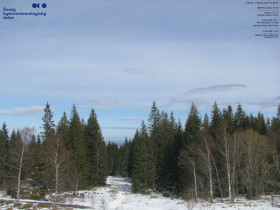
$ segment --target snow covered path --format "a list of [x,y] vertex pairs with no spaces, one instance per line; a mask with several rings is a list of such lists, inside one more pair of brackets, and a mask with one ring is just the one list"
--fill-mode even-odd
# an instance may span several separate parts
[[79,191],[79,193],[85,196],[85,200],[72,200],[73,203],[78,204],[83,204],[89,206],[93,209],[123,210],[128,210],[139,209],[137,210],[146,209],[187,209],[186,203],[181,200],[167,198],[157,194],[147,195],[136,194],[132,193],[131,188],[131,182],[127,179],[119,177],[113,177],[109,176],[107,180],[107,187],[97,188],[91,191]]
[[107,187],[97,188],[91,191],[79,191],[86,197],[82,200],[78,201],[78,200],[72,202],[76,204],[91,206],[91,209],[122,210],[158,210],[156,209],[165,210],[189,209],[198,210],[222,210],[229,209],[262,210],[266,210],[279,209],[271,206],[269,198],[253,201],[248,201],[243,198],[236,199],[236,203],[232,204],[225,202],[224,203],[218,202],[211,204],[206,201],[202,201],[197,204],[193,202],[186,202],[182,200],[178,199],[173,199],[165,197],[159,194],[154,193],[150,195],[144,195],[132,193],[131,188],[131,182],[127,179],[119,177],[115,177],[109,176],[107,180]]

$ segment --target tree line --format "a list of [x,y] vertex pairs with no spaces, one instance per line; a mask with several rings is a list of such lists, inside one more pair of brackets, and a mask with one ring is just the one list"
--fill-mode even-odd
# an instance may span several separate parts
[[256,117],[252,114],[248,115],[239,103],[235,113],[230,105],[222,110],[214,102],[210,118],[206,113],[202,119],[199,112],[194,104],[192,104],[184,127],[180,121],[176,122],[172,112],[169,116],[166,112],[159,110],[154,102],[151,108],[147,126],[143,121],[141,127],[137,130],[132,141],[125,140],[125,144],[119,147],[112,142],[108,146],[111,172],[118,175],[131,176],[133,191],[146,193],[152,190],[156,190],[168,195],[182,195],[196,199],[200,197],[205,197],[212,201],[214,197],[229,198],[232,202],[236,196],[243,195],[252,198],[266,192],[278,192],[280,188],[280,161],[279,157],[280,147],[280,104],[276,116],[271,119],[267,119],[259,112]]
[[120,146],[112,142],[105,144],[95,111],[92,109],[86,122],[80,117],[74,104],[69,119],[65,111],[56,126],[53,120],[53,114],[49,104],[46,105],[42,119],[42,132],[36,136],[34,129],[26,127],[20,130],[13,130],[10,136],[5,122],[0,130],[0,187],[13,197],[20,198],[22,184],[27,184],[40,189],[52,189],[55,194],[54,200],[56,201],[59,190],[71,190],[75,192],[80,189],[97,186],[105,185],[107,175],[118,175],[132,178],[132,188],[134,192],[147,193],[151,191],[158,191],[168,195],[178,195],[195,198],[206,197],[211,201],[216,197],[224,198],[228,196],[232,202],[237,195],[245,195],[249,198],[268,192],[278,192],[280,188],[280,104],[276,116],[271,119],[266,119],[261,113],[248,115],[239,104],[235,111],[229,106],[221,110],[215,102],[213,106],[210,118],[206,113],[202,119],[197,107],[192,103],[185,125],[175,119],[172,112],[168,114],[159,110],[154,102],[149,113],[147,125],[143,122],[131,140],[125,139],[124,144]]
[[23,183],[28,184],[35,188],[44,189],[51,189],[55,192],[54,201],[56,202],[59,190],[71,190],[75,191],[89,187],[105,185],[108,174],[106,145],[104,141],[95,111],[92,109],[86,123],[80,118],[75,105],[73,105],[70,118],[64,113],[57,125],[53,122],[53,114],[49,104],[47,102],[44,112],[42,128],[42,132],[35,137],[35,130],[27,127],[17,131],[13,130],[10,136],[5,122],[0,131],[0,155],[1,159],[0,172],[0,188],[6,190],[8,194],[19,200],[21,192],[21,187]]

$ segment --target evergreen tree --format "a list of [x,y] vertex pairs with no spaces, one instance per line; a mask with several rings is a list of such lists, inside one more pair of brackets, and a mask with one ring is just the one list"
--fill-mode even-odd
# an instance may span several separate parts
[[180,151],[182,148],[184,140],[184,133],[182,125],[180,121],[180,119],[176,126],[175,136],[174,149],[174,153],[173,153],[175,158],[173,176],[174,176],[175,184],[175,189],[177,192],[182,191],[182,188],[180,174],[179,161],[179,157]]
[[0,129],[0,187],[3,184],[5,177],[4,175],[7,173],[7,166],[4,165],[4,162],[6,162],[8,149],[9,140],[8,131],[5,122],[4,122],[2,126],[2,129]]
[[6,125],[5,122],[4,122],[2,126],[2,129],[0,131],[0,140],[2,143],[0,144],[3,144],[4,150],[7,151],[9,142],[9,133]]
[[119,151],[119,174],[124,177],[127,177],[128,175],[128,166],[130,155],[130,150],[129,152],[130,148],[129,143],[126,137],[125,140],[124,144],[120,146]]
[[160,137],[160,125],[161,117],[158,109],[156,106],[156,104],[154,100],[149,116],[148,123],[148,131],[150,135],[151,142],[152,148],[152,152],[151,152],[153,156],[152,161],[153,161],[152,168],[154,181],[152,182],[156,183],[159,177],[160,171],[160,163],[162,160],[162,140]]
[[62,137],[64,140],[65,143],[69,137],[69,128],[70,124],[69,126],[70,123],[65,112],[64,111],[63,115],[58,123],[57,128],[57,133],[59,133]]
[[186,122],[185,129],[185,144],[188,145],[198,140],[198,135],[202,125],[201,119],[199,115],[199,113],[195,105],[192,103],[189,115],[188,114],[188,118]]
[[87,173],[88,175],[87,179],[88,185],[93,186],[103,185],[106,183],[107,173],[108,175],[107,168],[107,156],[106,147],[101,131],[100,127],[98,123],[96,115],[94,110],[92,108],[86,127],[85,132],[85,136],[87,148],[87,157],[88,169]]
[[118,146],[117,144],[113,142],[109,142],[107,146],[107,151],[108,155],[107,156],[108,166],[108,170],[110,175],[119,175],[118,157],[119,152],[118,150]]
[[184,140],[180,152],[178,161],[180,177],[181,187],[180,185],[181,191],[183,191],[192,186],[194,178],[196,179],[196,177],[193,177],[194,172],[193,170],[195,167],[195,162],[197,158],[197,153],[195,152],[195,148],[196,148],[199,142],[199,133],[201,129],[202,124],[201,119],[199,115],[199,113],[195,105],[192,103],[188,117],[186,122],[184,134]]
[[31,140],[28,145],[27,155],[27,159],[26,172],[28,177],[33,179],[33,181],[35,177],[34,176],[35,164],[36,148],[36,138],[33,132],[31,139]]
[[215,141],[216,140],[218,135],[222,120],[221,112],[217,105],[217,103],[215,102],[212,108],[211,114],[211,118],[210,133],[212,137],[213,137]]
[[257,131],[257,120],[255,116],[253,116],[252,112],[249,117],[249,127],[254,130]]
[[53,119],[53,114],[50,107],[49,103],[47,102],[46,106],[44,110],[44,116],[42,117],[43,123],[43,127],[42,125],[43,131],[42,130],[41,135],[43,142],[47,141],[50,138],[55,134],[55,125]]
[[8,145],[8,149],[12,147],[13,147],[14,144],[17,138],[17,133],[14,129],[11,134],[10,140]]
[[149,121],[149,132],[151,136],[156,137],[158,136],[159,132],[160,116],[158,108],[157,109],[156,104],[154,100],[152,107],[151,106],[151,110],[149,116],[148,123]]
[[276,133],[278,132],[280,135],[280,104],[279,104],[276,115],[276,117],[273,117],[271,121],[270,131]]
[[234,118],[234,123],[235,129],[240,130],[245,130],[249,128],[249,120],[247,116],[246,117],[246,113],[242,108],[241,104],[239,104],[235,113]]
[[158,177],[156,185],[157,189],[161,191],[172,191],[174,190],[175,182],[174,178],[172,174],[172,173],[174,169],[174,162],[173,164],[174,156],[173,151],[174,147],[175,137],[175,121],[172,114],[168,119],[168,114],[164,112],[162,112],[160,116],[159,130],[159,134],[157,140],[157,148],[158,154],[156,163],[158,164],[158,168],[157,173],[158,173]]
[[46,179],[45,174],[46,169],[45,164],[46,164],[45,157],[43,154],[44,150],[44,148],[41,141],[40,136],[39,134],[37,137],[37,138],[35,150],[34,165],[34,177],[36,185],[36,186],[43,187],[46,182],[45,177]]
[[230,104],[227,108],[228,109],[223,109],[223,120],[227,121],[231,128],[233,125],[233,110]]
[[[76,185],[81,185],[81,181],[82,181],[83,185],[85,186],[87,178],[87,174],[88,168],[87,170],[86,151],[86,143],[85,143],[83,127],[78,113],[75,105],[73,105],[71,115],[69,133],[69,137],[65,143],[66,144],[66,148],[72,152],[72,156],[74,160],[77,171],[78,172],[76,181]],[[82,179],[83,180],[78,180],[78,177],[79,173],[82,177]]]
[[146,126],[143,121],[142,124],[140,132],[137,131],[134,137],[134,157],[132,176],[132,188],[134,192],[145,192],[150,189],[154,189],[155,185],[154,181],[153,164],[152,144],[148,135]]
[[262,135],[266,135],[268,131],[267,124],[266,126],[265,120],[263,114],[262,115],[259,111],[257,119],[257,131]]
[[210,127],[209,122],[209,118],[206,112],[203,119],[202,127],[203,129],[207,134],[209,131],[209,125]]

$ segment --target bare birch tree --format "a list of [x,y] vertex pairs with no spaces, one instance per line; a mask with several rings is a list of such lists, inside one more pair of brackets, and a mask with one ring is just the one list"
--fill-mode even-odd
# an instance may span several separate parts
[[231,154],[230,155],[231,150],[230,139],[229,128],[226,122],[224,122],[222,126],[223,138],[224,153],[226,164],[226,170],[228,182],[228,193],[230,201],[230,202],[234,202],[234,198],[232,192],[232,188],[231,171],[231,158],[230,160]]
[[34,134],[34,128],[30,128],[26,127],[19,132],[18,132],[16,141],[12,148],[9,151],[9,156],[8,161],[4,163],[11,169],[9,177],[12,178],[16,178],[17,182],[17,186],[16,201],[19,202],[20,198],[21,181],[22,177],[22,172],[24,165],[25,152],[25,148],[27,144],[31,139],[33,134]]
[[56,207],[57,202],[58,192],[60,188],[63,184],[62,180],[64,180],[67,176],[66,172],[69,165],[70,155],[70,154],[66,149],[64,143],[63,138],[58,135],[51,138],[48,142],[47,140],[46,149],[46,155],[48,159],[54,175],[54,180],[55,184],[54,186],[55,192],[54,203]]
[[271,141],[272,145],[272,155],[275,165],[276,168],[278,173],[280,174],[280,159],[278,149],[277,150],[278,145],[278,141],[277,141],[279,138],[279,136],[277,136],[276,132],[272,132],[271,138],[272,142]]
[[183,150],[180,154],[181,157],[178,164],[179,164],[180,167],[184,167],[189,169],[193,174],[194,182],[195,199],[196,203],[197,201],[198,195],[197,178],[197,170],[195,160],[195,158],[190,155],[187,151]]
[[211,204],[213,201],[213,179],[212,172],[213,168],[212,161],[212,156],[210,146],[208,141],[210,141],[210,140],[209,136],[207,139],[207,135],[204,133],[202,133],[201,136],[203,142],[203,146],[201,146],[199,150],[202,157],[205,163],[207,172],[208,172],[209,178],[209,183],[210,199]]
[[265,136],[260,135],[252,130],[248,130],[248,131],[237,133],[233,136],[238,140],[240,146],[239,149],[241,152],[242,167],[240,173],[241,181],[247,193],[247,197],[251,198],[262,193],[267,185],[267,182],[269,182],[271,169],[272,166],[269,161],[269,156],[271,153],[272,148],[269,142]]

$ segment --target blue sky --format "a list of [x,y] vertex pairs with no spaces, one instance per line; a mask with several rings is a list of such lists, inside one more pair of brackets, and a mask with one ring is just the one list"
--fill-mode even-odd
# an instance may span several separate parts
[[175,117],[185,122],[192,101],[202,113],[209,112],[215,100],[221,109],[230,103],[235,109],[239,102],[248,113],[261,111],[268,117],[274,116],[280,100],[280,58],[279,39],[266,39],[253,36],[259,30],[251,26],[257,21],[256,7],[247,5],[245,0],[192,0],[188,1],[178,0],[70,0],[64,1],[46,0],[39,3],[47,3],[47,8],[34,9],[31,5],[35,1],[1,0],[0,8],[15,8],[19,12],[46,12],[47,16],[18,16],[13,20],[0,20],[0,73],[1,77],[0,88],[0,123],[5,121],[10,130],[27,126],[36,128],[39,133],[42,122],[43,108],[48,100],[54,113],[54,119],[57,123],[65,110],[69,117],[74,102],[82,119],[87,119],[91,108],[95,109],[105,140],[122,140],[126,137],[132,138],[136,128],[140,128],[141,120],[146,120],[153,101],[156,101],[159,108],[168,112],[174,111]]

